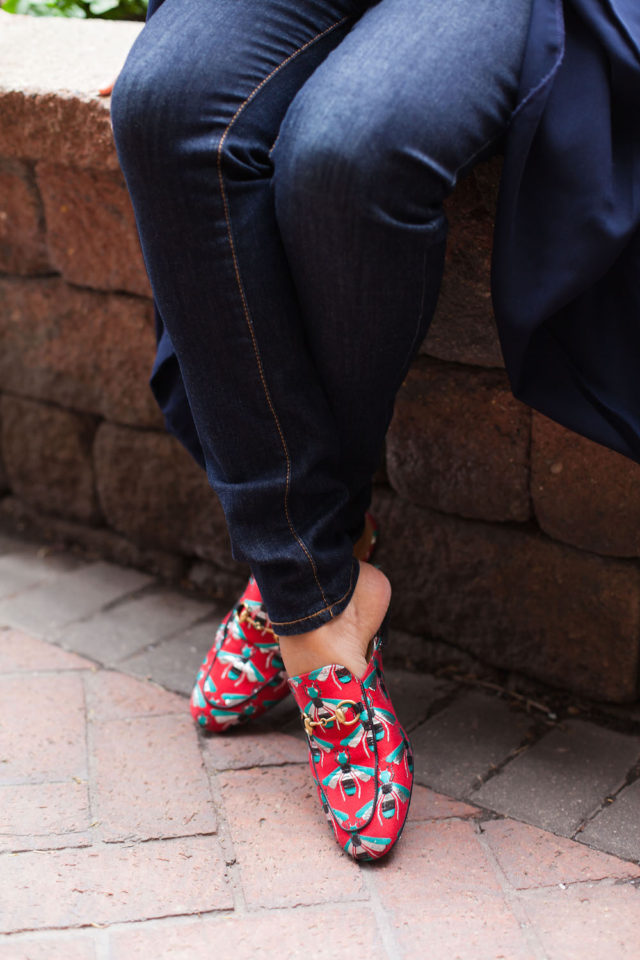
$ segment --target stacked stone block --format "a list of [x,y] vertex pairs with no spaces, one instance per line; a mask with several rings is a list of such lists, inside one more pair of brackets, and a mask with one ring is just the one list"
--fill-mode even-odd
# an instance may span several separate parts
[[[216,593],[234,590],[246,573],[232,562],[221,509],[200,470],[165,429],[147,384],[154,351],[153,310],[130,205],[114,151],[106,102],[98,98],[86,54],[86,85],[73,90],[32,88],[28,50],[40,50],[44,64],[73,52],[81,60],[89,38],[104,52],[102,79],[107,82],[111,63],[122,60],[139,27],[134,24],[65,22],[12,17],[9,41],[15,58],[0,93],[0,505],[3,515],[135,564],[185,577],[191,570]],[[512,398],[491,310],[489,271],[499,160],[479,166],[448,203],[450,234],[446,273],[436,317],[397,399],[374,506],[381,525],[380,560],[394,583],[393,623],[408,634],[423,637],[426,660],[430,640],[472,653],[484,661],[596,698],[624,701],[637,697],[640,632],[640,467],[562,428]]]

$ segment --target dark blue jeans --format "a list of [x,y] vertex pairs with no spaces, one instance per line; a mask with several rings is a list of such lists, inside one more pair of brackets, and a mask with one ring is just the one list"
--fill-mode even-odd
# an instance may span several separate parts
[[163,0],[137,39],[113,91],[112,114],[118,153],[132,199],[155,300],[175,348],[209,478],[225,510],[234,556],[251,564],[276,630],[285,636],[310,630],[341,612],[351,597],[359,571],[352,557],[397,391],[432,317],[441,279],[446,227],[441,202],[477,158],[487,153],[506,129],[514,104],[532,0]]

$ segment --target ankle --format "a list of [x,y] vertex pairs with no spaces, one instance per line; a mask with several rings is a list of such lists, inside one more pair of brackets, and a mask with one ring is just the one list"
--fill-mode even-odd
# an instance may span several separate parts
[[346,667],[356,677],[364,676],[367,666],[367,654],[370,641],[379,629],[389,604],[391,593],[390,583],[383,573],[369,564],[361,562],[359,578],[350,602],[342,613],[320,627],[306,633],[293,636],[280,637],[280,649],[289,677],[303,674],[330,664],[338,664]]

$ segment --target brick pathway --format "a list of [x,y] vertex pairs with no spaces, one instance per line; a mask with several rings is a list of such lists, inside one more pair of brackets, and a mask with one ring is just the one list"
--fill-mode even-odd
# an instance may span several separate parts
[[0,893],[0,960],[123,960],[217,956],[241,958],[427,958],[431,960],[640,960],[640,838],[637,709],[612,711],[616,729],[573,717],[558,722],[515,708],[509,700],[434,677],[390,671],[390,682],[416,745],[418,782],[405,835],[395,853],[377,865],[358,865],[338,850],[316,804],[296,714],[288,702],[259,726],[222,737],[203,737],[193,728],[184,699],[221,611],[130,570],[2,538],[0,545]]

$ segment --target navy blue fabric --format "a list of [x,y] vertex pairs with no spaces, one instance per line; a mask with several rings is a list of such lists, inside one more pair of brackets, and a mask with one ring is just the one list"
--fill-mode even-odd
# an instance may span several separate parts
[[[640,261],[640,123],[640,2],[632,0],[535,0],[522,76],[519,104],[506,138],[504,167],[497,211],[492,280],[494,307],[508,375],[516,397],[579,433],[640,461],[640,285],[637,274]],[[158,350],[150,384],[170,428],[202,466],[204,460],[170,337],[157,317]],[[150,0],[149,17],[163,0]]]
[[198,436],[188,400],[177,357],[168,332],[156,306],[155,311],[155,323],[157,346],[155,358],[150,378],[150,385],[155,398],[164,416],[167,431],[175,435],[196,461],[201,468],[206,469],[205,458]]
[[[157,349],[150,379],[150,385],[155,398],[163,414],[168,431],[176,436],[201,467],[205,470],[205,460],[189,405],[178,362],[172,342],[156,306],[155,311],[155,324]],[[156,12],[163,0],[149,0],[147,11],[147,20]]]
[[522,78],[522,98],[508,134],[494,244],[493,277],[494,305],[506,364],[515,396],[571,429],[640,461],[640,287],[638,271],[640,260],[640,4],[633,0],[536,0]]

